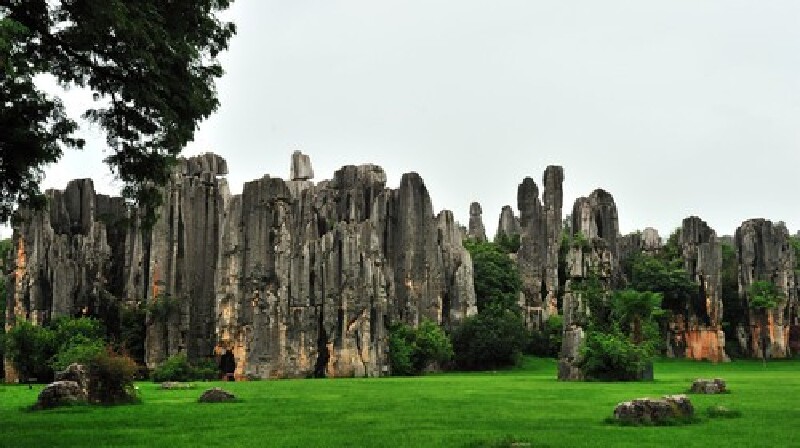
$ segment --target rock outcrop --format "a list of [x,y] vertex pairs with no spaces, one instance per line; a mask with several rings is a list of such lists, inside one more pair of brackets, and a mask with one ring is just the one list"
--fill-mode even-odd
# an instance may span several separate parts
[[[735,241],[739,271],[739,294],[742,299],[744,309],[748,309],[748,324],[740,324],[737,331],[739,342],[744,352],[753,357],[761,357],[765,343],[767,357],[782,358],[792,355],[792,335],[800,336],[796,329],[800,312],[798,308],[797,278],[795,273],[796,259],[789,240],[789,232],[783,224],[774,225],[771,221],[763,219],[752,219],[744,222],[735,232]],[[750,309],[750,287],[757,281],[766,281],[775,285],[783,297],[774,308],[767,312],[766,327],[756,310]]]
[[467,237],[477,241],[483,242],[487,241],[486,233],[482,217],[482,210],[481,205],[477,202],[472,202],[469,211],[469,223]]
[[612,196],[605,191],[597,189],[588,197],[576,198],[572,215],[572,239],[565,262],[567,279],[563,299],[563,337],[558,369],[558,380],[581,380],[586,377],[579,367],[580,361],[579,349],[585,337],[584,328],[587,322],[588,306],[577,285],[590,278],[595,278],[604,289],[611,289],[618,273],[617,245],[618,221],[616,206]]
[[309,157],[296,153],[292,156],[291,181],[268,176],[246,183],[242,194],[230,195],[225,177],[228,171],[224,159],[211,153],[181,160],[164,190],[164,203],[156,212],[160,218],[148,232],[139,227],[136,210],[130,209],[122,199],[94,194],[90,180],[73,181],[64,192],[49,191],[51,207],[47,212],[22,211],[14,233],[17,250],[9,323],[13,327],[16,315],[42,324],[58,314],[97,315],[102,299],[122,301],[148,300],[146,362],[151,368],[178,352],[195,359],[232,352],[236,375],[258,377],[354,376],[379,375],[388,372],[386,328],[393,321],[415,325],[427,318],[448,327],[476,312],[471,258],[462,245],[462,232],[448,210],[435,215],[426,186],[417,173],[404,174],[398,189],[387,188],[385,171],[376,165],[344,166],[329,180],[314,184]]
[[694,408],[689,398],[684,395],[673,395],[669,396],[665,396],[661,399],[641,398],[617,404],[614,410],[614,419],[620,422],[638,424],[664,424],[676,420],[693,418],[694,414]]
[[726,382],[720,378],[716,378],[714,379],[695,379],[692,384],[689,392],[704,394],[715,394],[728,393]]
[[685,269],[691,280],[698,284],[699,289],[695,298],[677,309],[673,310],[673,316],[669,324],[667,351],[668,356],[683,357],[693,359],[704,359],[717,362],[729,360],[724,350],[725,336],[722,327],[722,315],[721,278],[722,258],[721,247],[714,231],[705,222],[694,215],[683,220],[679,238],[679,242]]
[[515,215],[511,206],[507,205],[503,206],[499,217],[496,235],[496,239],[501,237],[503,235],[510,237],[520,234],[520,225],[519,218]]
[[561,218],[563,197],[562,185],[564,177],[562,168],[558,166],[547,166],[543,178],[544,192],[542,198],[544,202],[540,201],[538,185],[529,176],[519,185],[517,199],[519,212],[520,246],[516,256],[522,285],[520,303],[526,321],[531,328],[540,328],[543,322],[549,315],[557,313],[558,277],[558,252],[560,244],[562,224]]
[[37,398],[37,402],[34,404],[33,409],[37,410],[54,408],[55,407],[86,403],[88,398],[85,390],[77,383],[73,381],[56,381],[47,385],[39,394]]
[[657,230],[648,226],[642,232],[636,232],[620,237],[618,243],[618,251],[619,259],[622,260],[638,254],[654,255],[660,252],[663,242]]

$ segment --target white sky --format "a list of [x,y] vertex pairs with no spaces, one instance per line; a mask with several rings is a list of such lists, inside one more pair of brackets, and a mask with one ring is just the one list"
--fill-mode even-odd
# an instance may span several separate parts
[[[800,227],[800,1],[676,0],[644,1],[421,0],[385,1],[294,0],[290,1],[237,0],[229,14],[240,30],[221,61],[228,74],[218,82],[221,109],[201,126],[186,155],[214,151],[229,160],[231,191],[240,192],[242,183],[265,174],[287,177],[291,152],[297,148],[310,155],[319,182],[343,164],[376,163],[387,171],[390,186],[396,187],[403,172],[418,171],[426,182],[436,209],[451,208],[460,222],[467,223],[469,202],[481,202],[487,231],[493,236],[502,205],[516,206],[516,187],[526,175],[540,183],[547,164],[561,164],[565,171],[564,214],[569,213],[575,198],[602,186],[616,198],[622,233],[652,225],[665,236],[690,214],[699,215],[721,234],[731,234],[744,219],[758,217],[785,221],[793,233]],[[63,188],[70,178],[93,177],[101,193],[119,191],[102,162],[102,135],[88,129],[91,142],[84,152],[71,152],[47,171],[46,187]],[[65,98],[77,116],[91,96],[73,90]]]

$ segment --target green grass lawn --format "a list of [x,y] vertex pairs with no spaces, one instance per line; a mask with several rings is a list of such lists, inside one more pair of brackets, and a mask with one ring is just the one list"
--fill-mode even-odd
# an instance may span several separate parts
[[[784,447],[800,445],[800,361],[771,362],[765,369],[757,360],[717,364],[667,360],[656,363],[656,381],[641,383],[567,383],[555,381],[556,362],[544,359],[527,359],[522,368],[497,373],[447,374],[410,378],[295,380],[228,383],[198,383],[197,389],[162,391],[154,383],[138,383],[142,404],[107,408],[83,406],[29,413],[22,409],[33,403],[42,386],[0,386],[0,447],[112,446],[223,447],[255,446],[340,447],[451,446],[501,446],[500,441],[517,441],[516,446],[682,446],[769,446]],[[617,402],[644,396],[656,397],[686,391],[695,377],[725,377],[732,394],[690,397],[703,420],[693,425],[661,427],[623,427],[604,423]],[[236,394],[240,401],[226,404],[200,404],[195,401],[204,389],[218,384]],[[708,419],[704,410],[717,403],[742,412],[740,419]]]

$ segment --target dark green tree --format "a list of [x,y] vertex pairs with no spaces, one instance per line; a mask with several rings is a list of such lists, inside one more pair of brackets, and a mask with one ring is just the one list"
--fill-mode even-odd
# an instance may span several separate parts
[[419,375],[432,365],[441,366],[451,361],[453,357],[453,349],[452,344],[448,336],[441,327],[431,320],[424,319],[416,329],[408,325],[401,323],[395,325],[390,329],[389,346],[389,355],[393,375],[403,376],[408,375]]
[[464,245],[470,253],[472,258],[474,274],[474,282],[478,309],[479,313],[490,307],[497,307],[503,309],[516,309],[521,285],[519,273],[515,263],[511,259],[508,254],[500,245],[490,242],[482,242],[466,240]]
[[507,367],[517,364],[530,337],[522,317],[517,313],[509,309],[491,307],[466,319],[453,331],[452,338],[456,364],[458,368],[466,370],[483,370]]
[[85,142],[74,134],[78,127],[73,117],[68,117],[60,100],[43,93],[33,82],[36,75],[50,73],[61,85],[84,87],[95,93],[96,106],[84,112],[83,117],[100,126],[106,132],[109,154],[105,160],[124,185],[122,194],[145,205],[147,225],[155,219],[154,208],[161,200],[157,187],[165,183],[176,157],[192,138],[199,123],[220,106],[213,82],[224,73],[216,58],[236,31],[234,25],[220,20],[217,14],[230,6],[231,0],[28,0],[22,1],[0,0],[0,105],[0,193],[0,221],[7,221],[16,202],[37,204],[43,167],[58,160],[66,148],[81,148]]

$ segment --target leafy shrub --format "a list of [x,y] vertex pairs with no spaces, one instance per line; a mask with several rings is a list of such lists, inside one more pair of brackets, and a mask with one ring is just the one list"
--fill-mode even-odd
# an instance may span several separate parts
[[579,366],[588,379],[631,381],[641,379],[642,372],[647,368],[652,361],[653,354],[648,350],[648,346],[635,344],[625,335],[618,331],[607,333],[596,331],[588,331],[580,350],[581,358]]
[[418,375],[433,364],[443,365],[453,359],[453,350],[451,342],[446,333],[434,322],[424,319],[417,329],[401,323],[393,326],[390,331],[389,344],[389,355],[393,375]]
[[182,303],[180,298],[172,296],[168,294],[162,294],[157,297],[148,303],[146,307],[147,311],[150,315],[152,321],[164,323],[168,321],[173,316],[177,315],[180,311]]
[[193,367],[189,362],[185,353],[180,353],[170,357],[166,360],[153,371],[151,376],[153,381],[156,382],[175,381],[182,382],[194,380],[193,375]]
[[195,380],[211,381],[220,379],[220,369],[216,362],[213,358],[204,359],[196,361],[192,364],[194,381]]
[[464,320],[462,324],[456,328],[452,335],[456,366],[461,369],[470,370],[477,370],[492,369],[516,365],[519,361],[528,340],[529,334],[521,317],[511,310],[490,308]]
[[89,363],[89,387],[88,394],[90,403],[109,404],[135,403],[138,399],[134,385],[135,374],[138,368],[136,362],[126,355],[118,354],[109,348],[95,356]]
[[198,361],[194,364],[189,361],[185,353],[180,353],[170,357],[166,360],[152,372],[151,379],[155,382],[175,381],[180,382],[199,380],[212,380],[219,379],[220,375],[219,367],[213,359],[209,359]]
[[101,339],[90,339],[83,336],[74,336],[68,343],[63,345],[56,355],[51,359],[50,364],[54,371],[59,371],[64,369],[72,363],[78,363],[84,365],[88,365],[93,359],[106,350],[106,343]]
[[546,321],[543,329],[532,332],[530,343],[526,351],[530,354],[541,357],[556,357],[560,354],[563,336],[563,319],[561,315],[550,315]]
[[33,378],[43,382],[48,382],[54,377],[49,361],[57,353],[57,346],[54,333],[50,328],[35,325],[25,320],[19,320],[6,334],[5,342],[6,356],[10,359],[17,371],[22,381],[28,381]]

